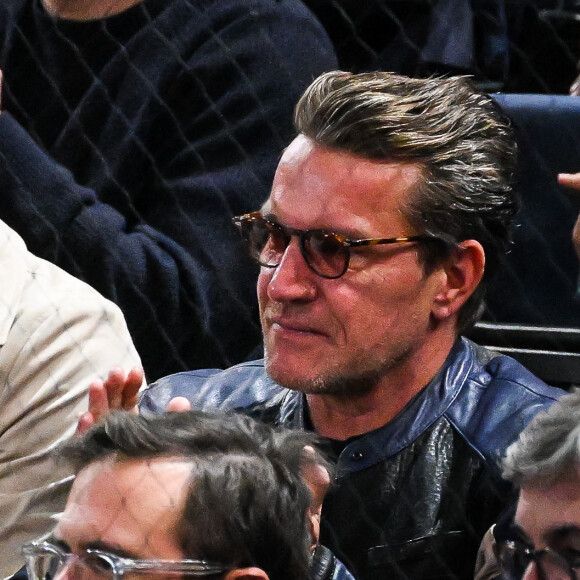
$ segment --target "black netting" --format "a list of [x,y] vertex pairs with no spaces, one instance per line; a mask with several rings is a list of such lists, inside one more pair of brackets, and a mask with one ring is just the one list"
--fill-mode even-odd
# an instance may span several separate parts
[[[40,0],[0,0],[0,68],[3,72],[0,123],[0,219],[21,236],[30,251],[88,283],[121,308],[149,380],[189,369],[226,366],[260,356],[261,340],[255,290],[257,268],[247,256],[230,218],[258,208],[267,197],[278,158],[293,136],[292,109],[303,90],[319,73],[339,67],[349,71],[388,70],[414,76],[467,73],[481,90],[492,93],[516,128],[520,149],[519,183],[522,205],[511,250],[490,288],[482,323],[469,334],[483,344],[511,353],[547,381],[567,388],[580,378],[580,303],[577,299],[578,262],[570,238],[580,198],[557,185],[556,173],[580,171],[580,98],[566,95],[576,78],[580,49],[580,3],[576,0],[277,0],[145,0],[122,12],[96,20],[59,19],[47,13]],[[322,538],[369,580],[376,578],[467,578],[482,534],[508,501],[505,493],[489,482],[480,462],[465,449],[467,461],[455,465],[450,457],[450,490],[442,500],[449,522],[416,500],[422,493],[407,498],[370,480],[364,485],[385,500],[377,510],[347,487],[329,494],[328,513],[360,540],[360,552],[354,557],[340,530],[323,521]],[[49,390],[56,402],[21,400],[8,417],[6,399],[0,399],[0,465],[0,494],[15,491],[9,476],[34,453],[1,446],[13,436],[24,417],[31,441],[43,440],[43,405],[56,415],[67,414],[65,432],[72,432],[83,393],[67,394],[68,382],[52,375]],[[6,547],[3,575],[17,570],[15,540],[49,528],[51,515],[62,508],[65,483],[42,491],[36,479],[5,502],[0,498],[0,540]],[[416,545],[397,545],[398,529],[419,514],[446,534],[425,528]],[[6,396],[14,394],[19,382],[0,365]],[[410,464],[400,487],[414,485],[413,457],[404,457]],[[100,12],[116,11],[116,3],[99,0]],[[376,545],[369,546],[364,533],[375,529]],[[96,369],[102,377],[109,365],[106,360]],[[451,440],[459,435],[446,423]],[[41,411],[29,426],[32,410]],[[370,469],[359,476],[374,479]],[[41,348],[30,356],[46,356]],[[468,554],[469,563],[454,556]]]

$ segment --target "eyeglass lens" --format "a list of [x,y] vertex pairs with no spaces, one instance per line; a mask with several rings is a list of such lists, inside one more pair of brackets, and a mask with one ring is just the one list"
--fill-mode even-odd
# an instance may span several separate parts
[[506,541],[499,546],[499,561],[506,572],[508,572],[510,578],[521,578],[524,574],[527,568],[534,562],[539,569],[540,577],[544,580],[576,580],[576,576],[572,565],[560,554],[552,549],[535,551],[520,542]]
[[45,551],[47,552],[37,554],[33,557],[28,557],[28,569],[31,576],[30,580],[59,580],[65,577],[72,580],[114,580],[115,576],[112,564],[102,557],[97,555],[87,554],[81,558],[69,554],[65,556],[56,553]]
[[[300,246],[303,257],[311,269],[319,275],[328,278],[334,278],[342,275],[348,266],[349,250],[333,234],[319,230],[303,231],[300,237]],[[251,255],[263,266],[274,267],[279,265],[292,238],[278,226],[262,219],[255,218],[244,223],[244,236],[249,243]]]
[[279,228],[267,223],[265,220],[255,219],[246,222],[246,227],[247,237],[250,243],[251,252],[261,265],[273,267],[280,265],[283,255],[290,242],[291,237],[287,235]]
[[573,577],[570,573],[570,569],[566,560],[555,552],[549,551],[541,554],[536,557],[537,564],[541,569],[546,580],[568,580]]
[[301,240],[303,252],[308,263],[315,272],[325,277],[332,278],[343,275],[348,266],[349,258],[349,250],[332,234],[320,231],[313,231],[308,236],[304,235]]

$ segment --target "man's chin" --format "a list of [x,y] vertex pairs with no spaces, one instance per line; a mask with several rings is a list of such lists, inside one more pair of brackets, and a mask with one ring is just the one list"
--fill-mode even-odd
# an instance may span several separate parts
[[311,364],[304,362],[300,364],[295,364],[288,361],[283,361],[276,359],[272,360],[266,355],[265,364],[266,371],[271,379],[280,385],[291,390],[302,392],[306,394],[322,394],[325,390],[324,386],[325,381],[322,377],[326,374],[324,371],[318,370]]
[[304,392],[312,392],[316,379],[321,373],[316,362],[305,360],[304,357],[295,357],[286,355],[274,354],[273,355],[266,351],[265,356],[265,368],[270,378],[280,385],[289,389]]
[[281,359],[278,357],[273,357],[266,353],[265,356],[265,367],[268,374],[273,380],[284,387],[291,388],[289,383],[292,382],[292,377],[295,377],[300,374],[300,368],[286,359]]
[[355,397],[364,396],[374,388],[378,380],[378,373],[374,370],[355,373],[334,366],[330,368],[325,364],[318,362],[270,356],[266,352],[265,361],[265,369],[270,378],[278,384],[288,389],[314,395],[329,395],[339,397]]

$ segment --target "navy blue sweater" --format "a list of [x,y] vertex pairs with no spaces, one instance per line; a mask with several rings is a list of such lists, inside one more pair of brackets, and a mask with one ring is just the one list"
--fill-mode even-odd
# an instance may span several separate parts
[[256,267],[246,257],[230,217],[259,207],[267,196],[279,154],[292,137],[291,112],[302,90],[320,73],[337,67],[331,44],[317,21],[298,0],[147,0],[117,16],[88,23],[50,18],[38,0],[18,0],[0,3],[0,67],[4,73],[0,125],[0,217],[23,237],[31,251],[90,283],[122,308],[149,379],[190,368],[224,366],[243,360],[260,341],[255,294]]

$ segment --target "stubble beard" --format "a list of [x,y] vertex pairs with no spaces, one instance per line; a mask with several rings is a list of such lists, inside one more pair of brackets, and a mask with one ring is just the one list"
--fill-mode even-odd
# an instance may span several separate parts
[[383,361],[372,368],[355,370],[350,373],[341,369],[326,369],[324,373],[318,374],[312,377],[304,378],[293,376],[289,370],[282,372],[276,372],[269,363],[269,358],[266,350],[265,357],[265,369],[270,378],[285,388],[307,394],[318,395],[327,395],[343,399],[354,399],[366,396],[373,391],[388,370],[399,364],[399,358]]
[[[405,365],[415,350],[415,341],[399,337],[383,337],[382,341],[366,348],[359,348],[357,352],[338,363],[323,364],[315,375],[309,376],[304,366],[296,362],[284,364],[278,368],[279,364],[272,364],[267,336],[264,331],[264,363],[267,374],[274,381],[285,388],[311,395],[325,395],[342,399],[353,400],[364,397],[375,390],[384,379]],[[297,371],[293,372],[292,366],[297,366]],[[336,355],[340,359],[340,351]],[[318,366],[315,361],[312,366]],[[300,361],[299,357],[293,359]]]

